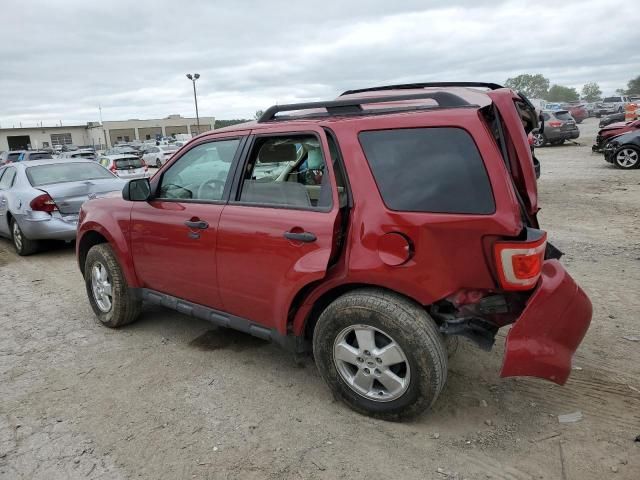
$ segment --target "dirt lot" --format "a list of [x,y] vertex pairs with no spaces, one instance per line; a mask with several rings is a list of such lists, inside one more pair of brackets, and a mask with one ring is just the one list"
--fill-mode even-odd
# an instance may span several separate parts
[[[490,355],[464,343],[450,365],[450,382],[432,411],[409,423],[388,423],[357,415],[333,400],[311,361],[297,367],[286,353],[253,337],[213,328],[204,322],[159,309],[147,310],[139,322],[116,332],[95,324],[71,248],[63,247],[28,258],[17,258],[8,241],[0,240],[0,458],[0,479],[165,479],[364,478],[427,479],[640,479],[640,444],[633,439],[640,434],[640,343],[623,337],[640,335],[640,171],[618,171],[589,151],[597,121],[591,118],[582,127],[581,146],[550,147],[539,150],[543,171],[540,186],[541,222],[559,248],[567,253],[563,260],[594,302],[594,320],[575,360],[575,370],[565,388],[535,379],[499,379],[504,331]],[[561,425],[556,415],[582,411],[582,421]]]

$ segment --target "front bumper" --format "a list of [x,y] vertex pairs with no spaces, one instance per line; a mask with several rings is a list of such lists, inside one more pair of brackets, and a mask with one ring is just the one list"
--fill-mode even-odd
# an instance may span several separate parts
[[592,316],[592,306],[589,299],[564,268],[558,260],[548,260],[544,262],[541,278],[535,291],[528,301],[524,310],[507,335],[501,376],[531,376],[546,379],[561,385],[565,383],[570,375],[572,358],[588,329]]

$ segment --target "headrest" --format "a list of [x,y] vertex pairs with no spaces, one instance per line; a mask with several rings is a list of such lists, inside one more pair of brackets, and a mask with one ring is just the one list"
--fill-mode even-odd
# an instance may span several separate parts
[[271,163],[295,161],[297,158],[297,153],[296,146],[291,143],[283,143],[279,144],[271,143],[265,143],[262,147],[258,156],[259,163]]

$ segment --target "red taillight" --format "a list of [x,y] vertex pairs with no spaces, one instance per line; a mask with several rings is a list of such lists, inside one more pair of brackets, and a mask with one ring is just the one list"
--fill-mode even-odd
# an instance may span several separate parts
[[30,206],[33,211],[39,211],[51,213],[52,212],[58,210],[58,208],[54,201],[49,195],[45,193],[36,197],[30,202]]
[[560,127],[562,126],[562,122],[558,121],[550,121],[549,124],[550,127]]
[[498,242],[494,245],[494,253],[498,275],[501,287],[507,290],[528,290],[534,287],[540,276],[544,259],[547,237],[546,232],[537,232],[541,235],[534,240],[528,241],[520,241]]
[[116,167],[115,162],[110,166],[109,170],[110,168],[110,172],[111,171],[115,173],[116,171]]

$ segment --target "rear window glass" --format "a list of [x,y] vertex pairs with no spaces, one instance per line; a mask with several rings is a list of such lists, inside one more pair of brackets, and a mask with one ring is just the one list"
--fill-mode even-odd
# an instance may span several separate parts
[[602,101],[605,103],[612,103],[621,102],[621,97],[607,97]]
[[76,153],[72,154],[72,158],[91,158],[95,157],[95,154],[91,152],[79,152],[81,153]]
[[133,158],[128,159],[119,159],[114,161],[117,170],[131,169],[143,167],[143,162],[141,159]]
[[480,154],[471,136],[461,128],[418,128],[361,132],[359,138],[385,204],[392,210],[424,212],[449,213],[491,214],[496,210],[489,180]]
[[21,154],[21,152],[10,152],[9,154],[8,152],[7,158],[8,160],[15,161]]
[[569,120],[573,120],[573,118],[570,113],[565,111],[560,111],[562,112],[555,112],[555,117],[560,120],[566,121]]
[[60,183],[109,178],[114,178],[114,175],[100,165],[91,163],[55,163],[55,164],[35,166],[26,169],[26,176],[33,187],[39,186]]
[[29,160],[49,159],[53,158],[51,154],[44,152],[42,153],[33,153],[28,156]]

